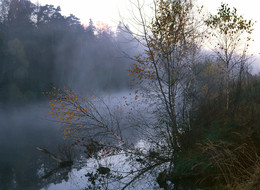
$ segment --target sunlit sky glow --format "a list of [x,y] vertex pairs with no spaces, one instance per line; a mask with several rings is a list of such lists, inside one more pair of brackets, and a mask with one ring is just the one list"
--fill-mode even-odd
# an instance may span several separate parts
[[[130,0],[73,0],[38,0],[39,3],[43,5],[46,4],[52,4],[56,6],[61,6],[62,13],[65,15],[73,14],[80,19],[83,24],[88,24],[90,17],[95,24],[102,22],[107,24],[112,27],[116,27],[118,23],[121,19],[119,15],[129,19],[131,16],[129,11],[131,8]],[[222,1],[223,2],[228,3],[230,7],[236,7],[238,11],[238,14],[242,14],[245,19],[252,19],[257,22],[254,27],[254,31],[252,35],[254,41],[251,45],[251,52],[255,54],[255,56],[259,57],[260,49],[260,5],[260,0],[197,0],[197,5],[204,5],[205,10],[215,14]],[[145,3],[149,4],[152,0],[145,0]],[[32,2],[37,2],[34,0],[32,0]],[[131,0],[133,2],[136,0]]]

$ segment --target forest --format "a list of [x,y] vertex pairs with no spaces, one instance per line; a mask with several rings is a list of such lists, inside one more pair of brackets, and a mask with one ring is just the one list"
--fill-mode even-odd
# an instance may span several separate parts
[[[0,31],[0,67],[1,72],[0,83],[1,93],[0,98],[2,102],[20,103],[34,101],[41,99],[41,92],[49,87],[51,83],[62,86],[69,86],[84,91],[93,89],[103,91],[108,90],[112,91],[128,87],[129,83],[126,72],[130,62],[119,49],[120,43],[131,40],[131,36],[120,30],[121,26],[119,22],[117,31],[112,31],[105,23],[103,28],[97,28],[90,18],[87,28],[80,23],[80,19],[73,15],[67,16],[62,16],[60,7],[55,7],[52,5],[46,5],[42,6],[33,4],[29,1],[15,1],[1,0]],[[136,44],[130,42],[124,46],[124,50],[131,54],[136,50],[132,47]]]
[[[192,189],[249,189],[256,190],[260,188],[260,74],[252,74],[251,64],[254,59],[249,50],[256,21],[246,19],[234,8],[225,3],[221,3],[215,14],[205,13],[202,6],[191,0],[153,0],[152,15],[146,15],[144,4],[139,0],[131,1],[136,11],[130,23],[124,20],[118,23],[116,31],[104,23],[98,26],[90,19],[87,26],[81,24],[80,19],[73,15],[67,16],[62,15],[61,7],[34,4],[28,0],[0,0],[0,107],[0,116],[11,107],[20,106],[21,111],[26,105],[43,103],[48,108],[43,111],[46,115],[45,119],[54,122],[63,138],[56,150],[53,145],[46,146],[35,138],[33,144],[40,144],[23,154],[41,155],[41,159],[37,159],[37,176],[31,177],[35,181],[32,187],[22,174],[10,168],[5,168],[10,174],[9,179],[0,169],[0,188],[9,189],[62,189],[65,185],[69,189],[170,189],[178,190]],[[8,142],[2,145],[0,140],[0,147],[8,147]],[[51,140],[50,136],[45,136],[45,141]]]

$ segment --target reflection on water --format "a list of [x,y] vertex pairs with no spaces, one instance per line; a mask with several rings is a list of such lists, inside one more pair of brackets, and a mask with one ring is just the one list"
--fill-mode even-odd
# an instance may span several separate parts
[[[60,183],[64,180],[68,180],[68,174],[71,170],[71,167],[59,168],[59,164],[44,154],[35,149],[38,147],[45,148],[56,155],[58,149],[58,145],[64,144],[60,123],[48,120],[48,109],[45,107],[49,104],[46,102],[44,103],[35,103],[34,105],[18,106],[10,106],[0,107],[0,190],[18,189],[35,190],[43,188],[52,183],[55,184]],[[116,97],[109,95],[106,102],[109,106],[115,107],[115,105],[130,103],[134,97],[128,96],[128,92],[116,94]],[[124,126],[122,133],[127,134],[126,138],[133,143],[138,138],[134,130],[133,126],[129,126],[129,121],[124,120],[120,125]],[[135,101],[135,105],[130,108],[128,106],[122,105],[126,114],[127,110],[133,112],[140,116],[142,115],[136,112],[138,106],[144,107],[137,101]],[[47,178],[42,180],[42,176],[50,173],[51,175]],[[74,163],[73,168],[79,168]],[[136,122],[138,117],[134,115]],[[134,106],[135,110],[131,110]]]
[[38,189],[43,185],[37,172],[42,164],[42,163],[51,166],[52,162],[49,158],[36,150],[37,145],[54,151],[63,140],[60,133],[58,124],[47,120],[47,108],[45,108],[45,104],[40,105],[40,103],[34,105],[1,107],[0,110],[0,189],[8,190],[9,189],[24,189],[28,190],[33,189],[33,190]]

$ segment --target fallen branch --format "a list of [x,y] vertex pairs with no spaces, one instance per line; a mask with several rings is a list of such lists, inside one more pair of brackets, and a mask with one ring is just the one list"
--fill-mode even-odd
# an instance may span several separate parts
[[66,162],[64,160],[51,153],[45,149],[44,148],[36,147],[36,149],[48,155],[53,159],[59,163],[62,164],[60,163]]

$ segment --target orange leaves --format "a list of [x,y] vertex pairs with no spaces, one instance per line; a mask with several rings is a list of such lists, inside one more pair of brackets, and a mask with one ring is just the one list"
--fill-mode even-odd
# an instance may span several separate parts
[[[147,35],[146,45],[148,48],[144,52],[144,54],[141,54],[135,57],[136,63],[133,64],[132,69],[129,70],[129,75],[131,74],[133,78],[132,81],[137,84],[141,83],[145,80],[149,82],[154,82],[155,79],[160,80],[161,76],[157,74],[162,73],[168,72],[163,70],[166,67],[171,69],[174,67],[170,64],[175,63],[177,58],[179,58],[178,63],[182,63],[181,59],[184,59],[185,53],[190,47],[182,47],[185,45],[189,46],[188,36],[186,36],[190,34],[186,34],[186,27],[190,27],[192,24],[189,20],[189,12],[192,6],[188,2],[184,1],[175,1],[171,2],[165,1],[157,1],[156,18],[152,20],[150,27],[151,31]],[[179,50],[183,52],[183,56],[179,54]],[[183,43],[184,39],[185,43]]]
[[[129,71],[132,73],[140,73],[144,71],[144,68],[140,65],[133,64],[133,69]],[[139,63],[142,64],[142,63],[143,62]]]
[[155,72],[153,64],[153,57],[155,54],[148,51],[145,51],[145,52],[147,56],[145,57],[144,57],[140,55],[135,57],[137,62],[132,65],[132,69],[126,70],[129,72],[128,75],[132,75],[132,82],[135,82],[136,85],[142,83],[143,81],[148,79],[149,80],[154,78],[154,76]]
[[[50,118],[54,118],[59,122],[64,124],[64,136],[65,138],[69,137],[73,138],[77,135],[79,135],[79,130],[85,126],[87,121],[97,121],[97,115],[99,115],[98,107],[101,100],[96,97],[92,97],[88,98],[84,97],[80,97],[75,91],[66,89],[60,89],[53,87],[51,92],[44,93],[50,98],[49,105],[49,112]],[[123,110],[118,108],[119,111],[120,109],[120,113],[123,113]]]
[[[55,104],[51,104],[50,107],[51,110],[53,111],[55,108]],[[52,111],[51,113],[53,113]]]
[[81,107],[79,103],[79,98],[77,94],[74,90],[62,90],[56,87],[53,87],[51,92],[45,92],[44,94],[48,96],[50,98],[49,105],[49,112],[50,118],[54,118],[58,121],[66,124],[67,128],[63,131],[65,136],[74,134],[77,130],[74,124],[76,124],[76,121],[79,121],[82,114],[80,113],[81,109]]

